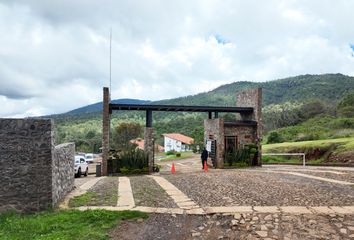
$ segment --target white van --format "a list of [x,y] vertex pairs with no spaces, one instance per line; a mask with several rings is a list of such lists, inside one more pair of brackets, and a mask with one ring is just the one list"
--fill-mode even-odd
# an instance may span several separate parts
[[76,156],[75,157],[74,167],[75,169],[75,176],[77,177],[81,177],[81,175],[87,176],[88,174],[88,163],[86,161],[84,156],[78,155]]

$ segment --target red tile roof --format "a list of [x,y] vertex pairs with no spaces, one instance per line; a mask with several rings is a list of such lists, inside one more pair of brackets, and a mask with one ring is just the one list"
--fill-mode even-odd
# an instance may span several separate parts
[[193,144],[194,140],[194,139],[188,136],[182,135],[184,134],[176,133],[169,133],[167,134],[161,134],[165,137],[167,137],[181,142],[185,144]]
[[[144,140],[142,138],[138,138],[136,139],[130,140],[130,143],[138,145],[138,148],[142,150],[144,150]],[[158,147],[158,151],[164,151],[164,147],[160,145],[156,144],[155,143],[155,148],[156,146]]]

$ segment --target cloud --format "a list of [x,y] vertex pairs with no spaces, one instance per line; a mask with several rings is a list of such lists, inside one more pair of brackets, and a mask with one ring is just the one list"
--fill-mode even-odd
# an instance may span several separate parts
[[205,0],[168,2],[160,0],[147,1],[83,0],[52,0],[16,0],[10,1],[0,0],[0,104],[5,107],[0,108],[0,117],[43,115],[64,112],[80,106],[100,101],[103,86],[109,86],[109,29],[113,28],[112,51],[112,98],[126,97],[156,100],[193,94],[210,90],[222,84],[243,80],[254,81],[262,81],[308,73],[319,73],[339,72],[350,75],[354,75],[353,41],[354,37],[354,23],[351,19],[354,1],[337,1],[335,5],[330,0],[320,1],[293,0],[289,1],[272,0],[265,2],[255,1],[228,1]]

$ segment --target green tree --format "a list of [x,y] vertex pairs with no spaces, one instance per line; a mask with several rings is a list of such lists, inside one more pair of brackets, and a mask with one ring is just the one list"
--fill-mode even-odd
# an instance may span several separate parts
[[282,137],[278,132],[277,132],[274,131],[270,132],[267,140],[267,144],[278,143],[279,143],[283,142],[283,138]]
[[337,108],[340,115],[344,117],[354,117],[354,92],[349,94],[348,94],[343,97],[343,98],[339,103]]
[[140,137],[141,137],[142,133],[142,128],[140,124],[131,122],[123,122],[118,125],[114,130],[113,135],[113,145],[116,149],[125,150],[129,148],[130,144],[130,140]]

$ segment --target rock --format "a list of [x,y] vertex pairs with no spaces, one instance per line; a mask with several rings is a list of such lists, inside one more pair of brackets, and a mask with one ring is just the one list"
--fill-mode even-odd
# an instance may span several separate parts
[[268,235],[267,231],[256,231],[256,232],[260,237],[264,238],[268,236]]
[[197,228],[201,231],[204,230],[205,227],[204,226],[200,226]]
[[317,224],[317,221],[313,220],[310,220],[309,223],[312,224]]
[[220,224],[219,220],[218,222],[217,220],[215,224],[217,225],[215,226],[217,226],[221,225]]
[[238,220],[233,219],[232,221],[231,219],[231,225],[234,226],[238,224]]
[[354,231],[354,226],[348,226],[348,229],[352,231]]
[[340,223],[334,223],[334,225],[335,225],[339,228],[341,228],[343,225]]
[[223,239],[225,237],[223,236],[218,236],[218,239]]
[[261,225],[261,231],[267,231],[268,230],[267,226],[263,225]]
[[242,214],[236,213],[234,215],[234,219],[240,220],[242,216],[240,215]]
[[240,221],[240,224],[244,224],[245,222],[244,218],[243,220],[242,218]]
[[255,216],[255,217],[252,218],[252,221],[258,221],[259,219],[259,218]]
[[172,217],[176,218],[176,214],[171,214]]
[[343,228],[341,228],[340,231],[342,234],[347,234],[347,229]]
[[139,218],[137,220],[138,223],[142,223],[144,220],[145,219]]
[[265,218],[263,219],[267,221],[272,220],[272,216],[270,215],[268,215],[264,217]]
[[201,236],[201,233],[199,232],[193,232],[192,235],[192,237],[197,237]]

